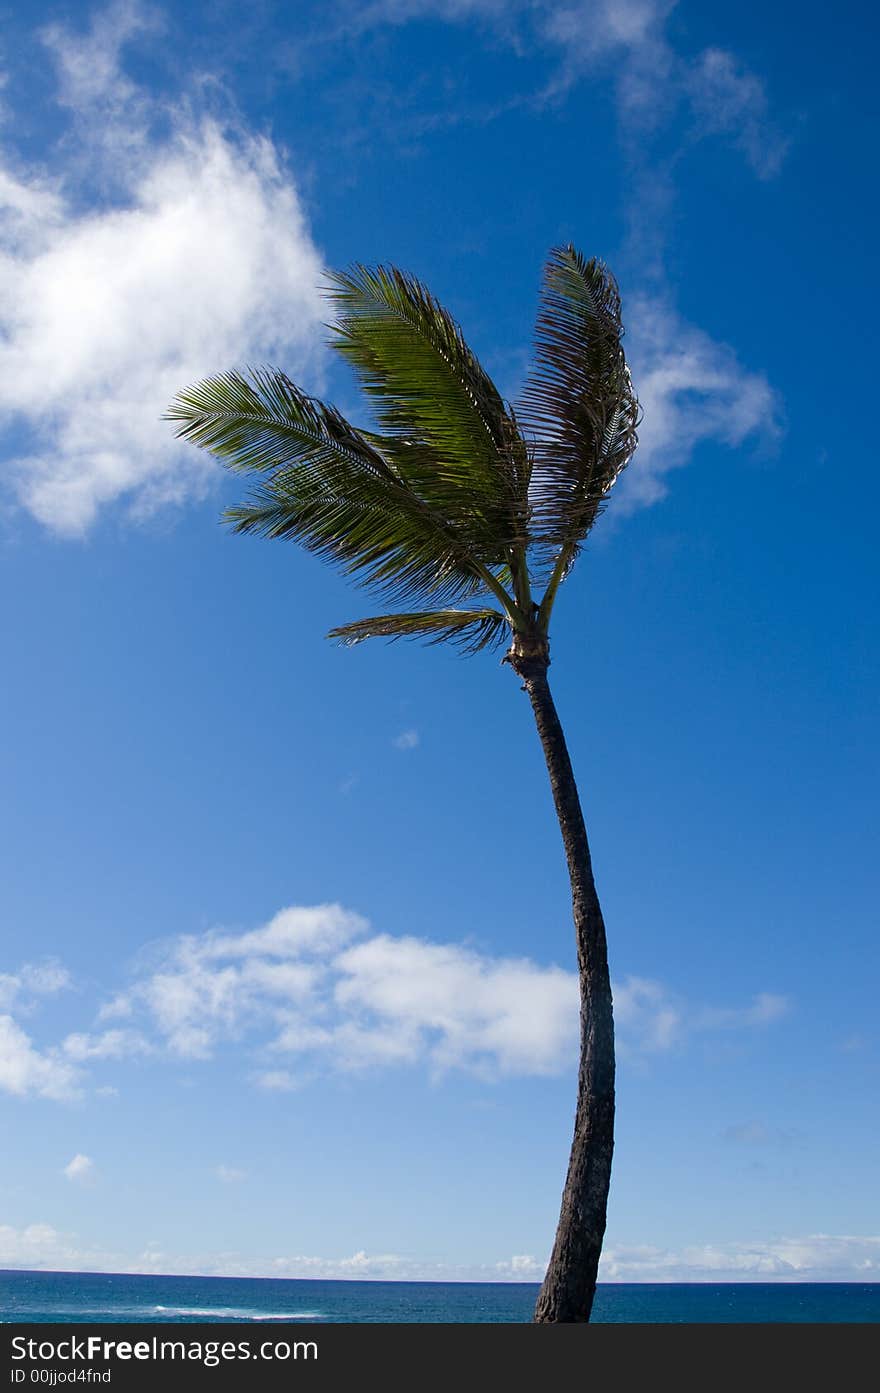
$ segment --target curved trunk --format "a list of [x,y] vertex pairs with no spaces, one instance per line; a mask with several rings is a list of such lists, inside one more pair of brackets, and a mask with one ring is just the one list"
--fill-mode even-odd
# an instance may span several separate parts
[[591,858],[580,802],[566,743],[547,680],[549,657],[546,641],[526,643],[518,636],[508,658],[529,694],[547,765],[570,876],[580,984],[581,1051],[574,1135],[555,1242],[547,1273],[539,1296],[534,1319],[540,1323],[587,1322],[590,1317],[605,1226],[613,1146],[615,1060],[612,1000],[604,923],[592,872]]

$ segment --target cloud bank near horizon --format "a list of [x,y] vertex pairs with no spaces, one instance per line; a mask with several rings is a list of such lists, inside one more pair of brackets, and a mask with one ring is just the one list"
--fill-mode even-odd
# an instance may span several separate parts
[[[492,1262],[453,1264],[361,1250],[339,1258],[306,1255],[178,1254],[148,1242],[140,1253],[128,1254],[81,1242],[77,1234],[66,1233],[45,1222],[22,1226],[0,1225],[0,1267],[53,1271],[113,1271],[124,1273],[342,1280],[541,1282],[547,1264],[526,1253]],[[676,1250],[649,1245],[608,1245],[599,1264],[599,1282],[865,1282],[880,1281],[880,1236],[832,1235],[822,1233],[737,1243],[695,1245]]]

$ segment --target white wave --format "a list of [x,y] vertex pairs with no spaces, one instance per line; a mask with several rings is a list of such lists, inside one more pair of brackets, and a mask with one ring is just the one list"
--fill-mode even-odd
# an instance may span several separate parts
[[257,1312],[241,1308],[203,1308],[167,1307],[163,1305],[155,1305],[152,1310],[171,1316],[186,1316],[263,1321],[272,1321],[317,1320],[322,1319],[321,1313],[308,1311],[290,1312]]

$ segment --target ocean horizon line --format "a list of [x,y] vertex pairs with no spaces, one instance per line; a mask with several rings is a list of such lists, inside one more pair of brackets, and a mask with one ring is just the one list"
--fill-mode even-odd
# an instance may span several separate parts
[[[308,1284],[349,1285],[363,1284],[405,1286],[491,1286],[540,1288],[541,1280],[520,1280],[508,1278],[399,1278],[370,1276],[346,1277],[324,1277],[280,1274],[216,1273],[202,1271],[182,1272],[142,1271],[130,1269],[116,1269],[12,1266],[0,1268],[0,1277],[15,1275],[141,1278],[149,1280],[201,1280],[239,1282],[300,1282]],[[745,1276],[690,1279],[665,1278],[641,1281],[611,1278],[598,1280],[597,1287],[748,1287],[788,1285],[797,1286],[880,1286],[880,1272],[875,1276],[860,1278],[846,1277],[817,1279],[805,1276],[764,1274],[755,1277]]]

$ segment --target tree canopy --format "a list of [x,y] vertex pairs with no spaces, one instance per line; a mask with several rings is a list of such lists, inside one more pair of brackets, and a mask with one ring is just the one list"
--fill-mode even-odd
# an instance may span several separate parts
[[330,636],[350,645],[375,636],[455,643],[469,653],[499,644],[513,633],[546,634],[557,590],[637,442],[638,406],[623,351],[619,293],[606,266],[567,246],[552,250],[545,267],[536,332],[535,359],[516,407],[506,402],[468,345],[458,324],[421,282],[395,267],[361,267],[328,274],[326,292],[335,310],[330,343],[352,366],[373,409],[376,429],[358,428],[333,407],[307,394],[277,368],[224,372],[180,391],[167,411],[179,437],[211,452],[231,470],[251,475],[253,488],[244,502],[223,514],[235,531],[297,541],[400,610],[335,627]]

